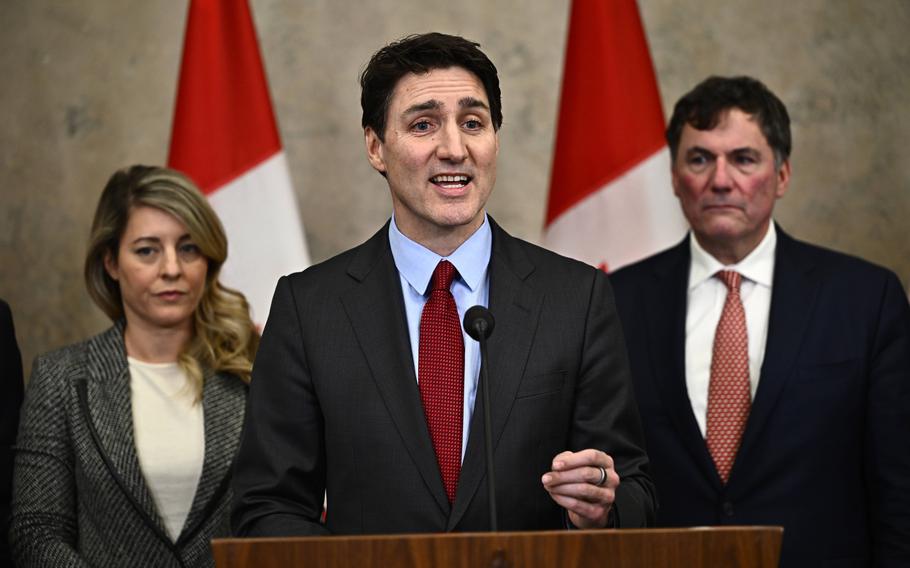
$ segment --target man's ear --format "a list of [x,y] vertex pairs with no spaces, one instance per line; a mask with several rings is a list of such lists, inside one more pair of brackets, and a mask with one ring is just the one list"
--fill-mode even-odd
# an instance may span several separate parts
[[373,128],[368,126],[364,130],[365,144],[369,162],[374,169],[381,173],[385,174],[386,167],[383,155],[383,143]]
[[777,185],[775,194],[777,198],[783,197],[786,193],[788,189],[791,175],[791,169],[790,160],[786,159],[777,172]]
[[679,175],[676,168],[675,163],[672,163],[672,156],[671,159],[671,182],[673,190],[674,195],[678,197],[680,194],[678,189],[679,183]]
[[113,257],[109,250],[104,256],[104,266],[106,271],[111,278],[115,281],[119,281],[119,272],[116,260]]

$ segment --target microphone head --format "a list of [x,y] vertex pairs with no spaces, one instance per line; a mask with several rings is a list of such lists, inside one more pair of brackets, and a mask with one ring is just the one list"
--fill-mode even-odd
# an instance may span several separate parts
[[483,338],[489,338],[494,328],[495,322],[491,312],[486,308],[479,305],[475,305],[467,310],[464,317],[463,323],[465,331],[474,339],[479,341]]

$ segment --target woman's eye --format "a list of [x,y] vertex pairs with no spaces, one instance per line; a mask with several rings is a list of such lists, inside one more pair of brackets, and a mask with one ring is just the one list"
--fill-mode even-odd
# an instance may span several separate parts
[[179,250],[180,254],[186,257],[195,257],[200,256],[201,252],[198,246],[193,243],[187,243],[180,245]]

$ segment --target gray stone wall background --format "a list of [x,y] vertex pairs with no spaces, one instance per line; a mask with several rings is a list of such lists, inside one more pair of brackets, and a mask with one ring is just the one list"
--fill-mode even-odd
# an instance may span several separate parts
[[[186,0],[0,0],[0,267],[0,295],[11,303],[27,368],[36,354],[93,334],[109,324],[84,291],[81,269],[91,217],[103,184],[115,169],[133,163],[163,163],[166,159],[187,8]],[[791,109],[795,144],[791,191],[778,205],[777,218],[793,235],[868,258],[897,271],[905,285],[910,281],[910,160],[906,156],[910,143],[910,3],[906,0],[688,0],[639,0],[667,114],[678,96],[709,74],[752,74],[764,80]],[[343,0],[252,0],[252,4],[280,128],[291,168],[312,257],[320,261],[367,238],[390,214],[385,182],[366,164],[360,127],[358,74],[373,50],[405,34],[433,30],[462,34],[480,42],[501,72],[505,113],[498,184],[488,208],[513,233],[533,241],[539,240],[547,191],[568,14],[568,0],[402,0],[370,2]]]

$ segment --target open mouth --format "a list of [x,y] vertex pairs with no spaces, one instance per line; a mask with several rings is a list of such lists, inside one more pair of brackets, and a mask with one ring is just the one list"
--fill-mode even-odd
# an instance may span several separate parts
[[472,179],[470,176],[459,174],[453,175],[438,175],[430,178],[431,183],[445,189],[459,189],[465,187]]

